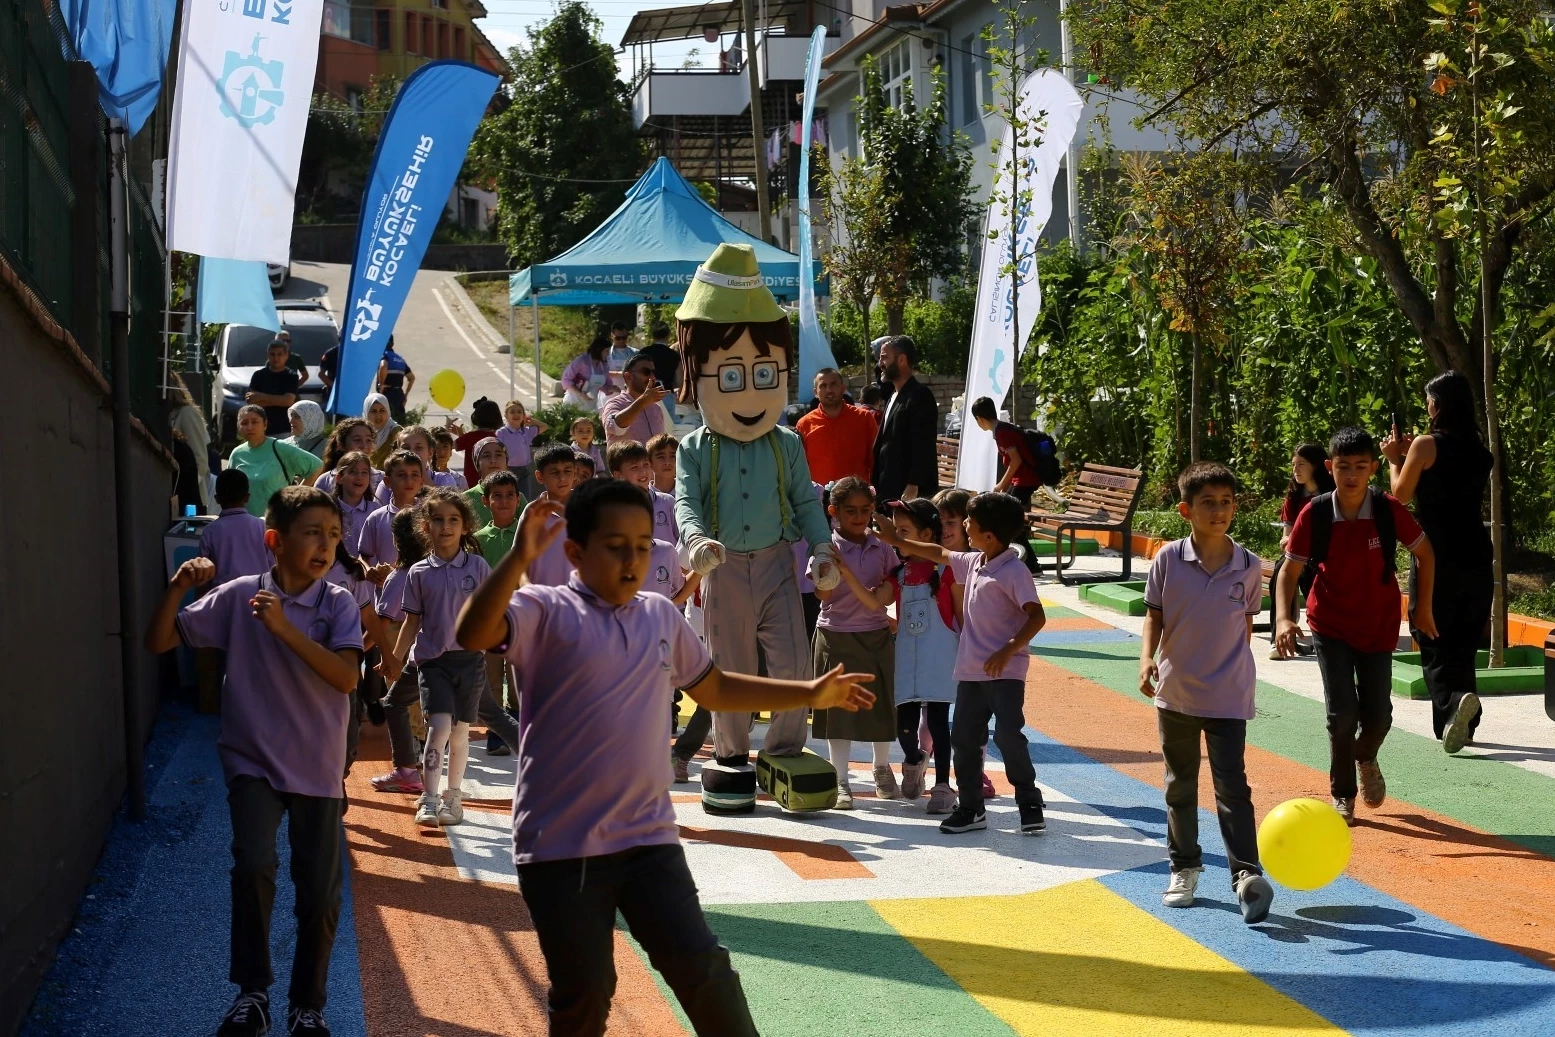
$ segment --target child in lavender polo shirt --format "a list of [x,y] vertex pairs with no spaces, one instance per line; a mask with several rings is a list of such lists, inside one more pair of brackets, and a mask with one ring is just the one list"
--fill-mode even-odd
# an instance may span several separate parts
[[208,558],[193,558],[178,569],[146,632],[145,645],[152,652],[168,651],[179,644],[226,649],[229,661],[217,747],[227,782],[233,837],[230,979],[240,991],[217,1032],[219,1037],[263,1034],[270,1026],[270,921],[277,867],[275,840],[283,814],[287,818],[296,896],[297,936],[289,993],[288,1034],[328,1034],[323,1018],[329,962],[341,904],[343,781],[350,692],[356,687],[363,643],[358,609],[350,593],[325,581],[343,535],[339,512],[330,496],[310,486],[279,489],[268,504],[265,539],[276,560],[272,572],[230,580],[180,611],[178,605],[188,589],[212,581],[215,567]]
[[[551,444],[542,449],[534,458],[534,476],[543,491],[542,499],[564,506],[574,491],[575,481],[576,455],[572,448],[563,444]],[[527,573],[528,582],[535,585],[558,586],[568,583],[573,567],[563,548],[565,540],[559,535],[550,539],[546,550],[532,560]],[[558,513],[548,520],[552,528],[560,530],[564,522]]]
[[874,697],[860,685],[869,677],[836,670],[812,681],[789,681],[722,673],[670,600],[639,592],[653,552],[652,507],[644,491],[619,481],[598,479],[580,486],[565,506],[566,553],[575,570],[565,586],[519,586],[531,562],[562,532],[549,523],[562,506],[544,498],[526,508],[515,545],[461,613],[457,635],[463,647],[503,651],[522,674],[518,776],[513,807],[513,860],[548,971],[551,1034],[603,1034],[615,983],[613,955],[617,911],[675,994],[698,1035],[745,1037],[757,1033],[727,951],[708,929],[679,840],[661,740],[655,736],[677,686],[709,709],[742,712],[799,708],[868,708]]
[[1248,925],[1267,918],[1273,891],[1259,868],[1256,821],[1244,762],[1247,721],[1254,716],[1255,664],[1249,646],[1253,618],[1261,609],[1261,563],[1227,535],[1236,510],[1234,473],[1218,463],[1200,462],[1184,470],[1179,477],[1179,513],[1190,522],[1191,536],[1166,545],[1153,560],[1146,583],[1146,617],[1140,657],[1140,692],[1155,701],[1164,760],[1171,880],[1162,902],[1169,907],[1191,907],[1203,868],[1198,836],[1198,783],[1201,732],[1207,747],[1219,821],[1235,893]]
[[[420,506],[419,532],[428,549],[428,556],[409,569],[401,607],[406,615],[390,659],[385,659],[385,677],[398,677],[402,659],[417,664],[421,707],[430,727],[421,764],[424,790],[415,815],[415,823],[433,827],[463,823],[462,782],[468,759],[469,726],[477,720],[483,695],[487,694],[483,659],[479,652],[464,650],[454,640],[455,615],[490,571],[475,537],[473,514],[465,497],[450,488],[438,487],[428,492]],[[448,764],[448,783],[439,798],[444,758]]]
[[988,740],[988,720],[994,719],[994,740],[1004,760],[1007,778],[1014,787],[1022,834],[1035,835],[1045,831],[1044,804],[1023,732],[1025,679],[1029,666],[1029,643],[1045,624],[1045,616],[1030,573],[1011,544],[1026,537],[1025,509],[1013,495],[986,491],[968,501],[964,525],[970,552],[948,552],[941,545],[903,539],[889,522],[876,523],[880,537],[904,554],[949,565],[956,582],[964,587],[964,620],[952,674],[958,686],[951,737],[958,794],[958,807],[940,824],[941,833],[954,834],[987,828],[983,799],[983,750]]
[[367,565],[396,564],[397,551],[391,525],[395,515],[414,504],[425,483],[425,464],[417,455],[409,451],[398,450],[385,463],[384,485],[390,488],[391,497],[387,505],[374,511],[363,520],[357,544],[357,554]]
[[247,512],[249,496],[249,480],[242,470],[229,468],[220,472],[216,480],[216,500],[221,509],[219,516],[202,530],[198,554],[211,560],[216,569],[211,586],[218,586],[239,577],[267,573],[274,560],[265,543],[265,521]]

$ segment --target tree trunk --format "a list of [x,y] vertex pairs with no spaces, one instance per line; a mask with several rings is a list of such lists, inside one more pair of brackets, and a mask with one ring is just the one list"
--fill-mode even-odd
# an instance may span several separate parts
[[1189,431],[1190,463],[1197,463],[1200,459],[1200,438],[1202,422],[1201,347],[1200,334],[1196,331],[1190,334],[1192,346]]
[[[870,362],[870,344],[872,340],[870,321],[870,308],[867,298],[860,306],[863,332],[863,344],[865,352],[866,367]],[[868,373],[865,380],[869,379]]]
[[886,307],[887,326],[886,333],[893,336],[903,334],[903,318],[904,306],[899,304]]

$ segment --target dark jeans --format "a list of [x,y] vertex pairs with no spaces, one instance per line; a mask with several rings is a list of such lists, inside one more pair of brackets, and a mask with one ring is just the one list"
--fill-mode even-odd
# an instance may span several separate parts
[[415,768],[419,766],[419,755],[413,734],[408,710],[410,705],[419,701],[417,666],[407,665],[384,699],[386,724],[390,745],[392,763],[395,768]]
[[[484,725],[513,751],[517,752],[519,745],[519,726],[516,718],[502,707],[502,689],[500,683],[493,687],[491,679],[493,667],[485,666],[482,675],[483,686],[478,709],[478,720]],[[506,669],[506,661],[502,660],[502,668]]]
[[819,618],[821,603],[816,592],[801,592],[801,600],[806,626],[806,634],[808,642],[814,644],[814,634]]
[[951,740],[949,714],[950,703],[941,702],[919,703],[904,703],[897,707],[898,739],[908,763],[916,765],[923,760],[924,754],[919,743],[920,716],[926,714],[933,747],[936,783],[948,784],[950,776]]
[[278,866],[276,837],[283,814],[287,816],[297,935],[288,1000],[290,1007],[322,1010],[325,1005],[328,969],[341,906],[342,876],[342,799],[312,797],[278,792],[264,779],[239,776],[229,784],[228,799],[233,834],[231,879],[231,953],[229,979],[243,990],[267,990],[274,980],[270,958],[270,927]]
[[697,1033],[709,1037],[741,1037],[756,1034],[737,972],[731,967],[729,954],[708,927],[680,844],[639,847],[610,855],[518,865],[518,879],[547,965],[549,1033],[553,1037],[595,1037],[604,1033],[616,982],[613,954],[617,911],[672,990]]
[[[1484,644],[1493,598],[1493,571],[1488,567],[1462,568],[1438,566],[1432,600],[1433,612],[1438,631],[1436,639],[1428,638],[1411,625],[1411,633],[1420,648],[1423,676],[1432,701],[1433,728],[1438,739],[1449,724],[1464,694],[1476,691],[1475,655]],[[1480,716],[1476,716],[1470,727],[1470,736],[1478,726]],[[1410,587],[1413,602],[1414,574],[1412,569]]]
[[1202,867],[1202,854],[1198,839],[1198,783],[1201,731],[1209,760],[1220,828],[1233,880],[1242,872],[1259,872],[1256,821],[1245,769],[1246,720],[1202,718],[1157,707],[1158,724],[1165,766],[1165,798],[1168,814],[1168,845],[1172,871]]
[[1357,793],[1356,763],[1374,761],[1391,727],[1391,652],[1359,652],[1343,640],[1314,633],[1313,638],[1319,667],[1323,682],[1331,756],[1330,776],[1331,796],[1353,800]]
[[683,731],[674,743],[673,752],[684,760],[691,760],[706,742],[712,725],[712,713],[699,705],[687,722]]
[[991,717],[994,722],[993,739],[1004,760],[1006,777],[1015,788],[1017,804],[1041,804],[1041,795],[1035,784],[1035,770],[1028,752],[1028,742],[1023,732],[1024,681],[1016,679],[958,682],[951,738],[959,806],[974,812],[982,811],[983,750],[989,738],[988,725]]

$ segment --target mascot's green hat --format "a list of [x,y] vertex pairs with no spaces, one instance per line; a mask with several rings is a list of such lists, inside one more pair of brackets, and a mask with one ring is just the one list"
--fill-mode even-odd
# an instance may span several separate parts
[[760,273],[754,249],[751,245],[725,243],[718,246],[710,258],[698,268],[675,315],[679,321],[697,320],[720,324],[739,324],[780,320],[786,318]]

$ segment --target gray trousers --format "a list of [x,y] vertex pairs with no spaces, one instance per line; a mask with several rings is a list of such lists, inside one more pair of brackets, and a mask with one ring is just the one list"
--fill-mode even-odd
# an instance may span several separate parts
[[[804,680],[814,677],[811,649],[806,636],[805,618],[795,576],[791,544],[783,542],[750,553],[728,552],[726,560],[703,579],[703,608],[706,642],[714,663],[723,671],[756,675],[762,661],[767,677]],[[774,756],[796,756],[802,752],[807,740],[806,708],[774,713],[763,747]],[[714,714],[714,756],[722,761],[747,757],[750,749],[750,714],[719,712]]]
[[1201,734],[1211,770],[1219,824],[1233,881],[1243,872],[1260,873],[1255,815],[1245,769],[1246,720],[1201,717],[1156,708],[1165,767],[1165,798],[1168,815],[1168,847],[1172,871],[1202,866],[1202,853],[1198,839],[1198,778],[1201,756]]

